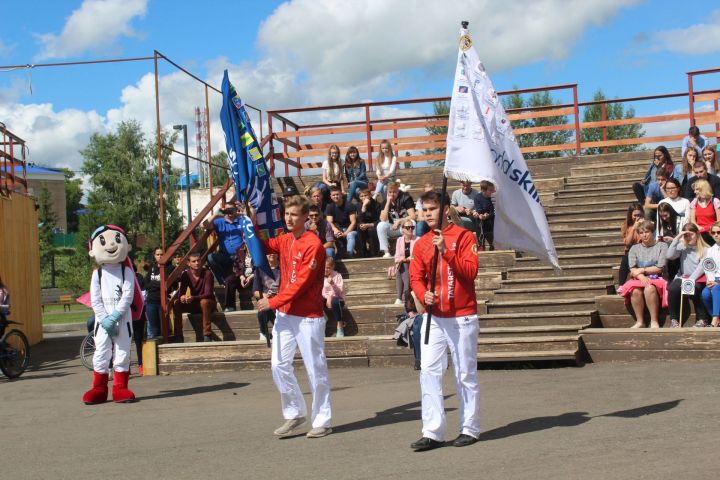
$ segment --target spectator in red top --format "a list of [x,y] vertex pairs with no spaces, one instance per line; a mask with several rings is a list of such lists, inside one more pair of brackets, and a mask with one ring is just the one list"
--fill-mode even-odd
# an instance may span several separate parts
[[[173,306],[173,335],[175,341],[182,341],[183,336],[182,319],[182,313],[202,313],[202,320],[204,341],[209,342],[213,341],[211,320],[212,314],[216,309],[217,303],[214,296],[214,281],[212,272],[201,265],[201,253],[195,252],[188,256],[188,268],[181,274],[178,292],[179,297]],[[189,287],[190,295],[185,294]]]
[[689,222],[697,225],[700,233],[707,244],[711,246],[716,243],[709,232],[710,228],[716,221],[720,220],[720,200],[713,197],[713,192],[709,183],[705,180],[700,179],[693,184],[694,192],[696,196],[690,204],[688,208],[689,212]]
[[307,374],[313,399],[311,416],[312,428],[307,434],[307,438],[319,438],[331,433],[330,385],[324,348],[325,319],[323,313],[323,301],[322,292],[324,280],[325,251],[317,235],[305,230],[305,224],[308,218],[309,202],[305,196],[293,196],[285,199],[284,221],[289,232],[263,242],[267,254],[274,253],[279,255],[281,276],[278,294],[271,298],[263,298],[258,301],[258,311],[264,311],[269,309],[278,310],[272,333],[272,356],[271,365],[273,378],[281,395],[281,403],[285,423],[274,431],[274,435],[287,436],[306,422],[307,408],[292,365],[296,347],[299,348]]
[[[445,439],[446,419],[443,403],[442,377],[447,365],[447,352],[449,348],[455,372],[460,415],[460,435],[451,443],[458,448],[476,443],[480,433],[479,412],[479,385],[477,375],[477,345],[479,329],[474,283],[478,270],[478,258],[473,252],[475,239],[471,231],[446,222],[450,203],[446,194],[444,211],[440,212],[441,197],[439,193],[430,190],[421,196],[424,217],[431,230],[416,241],[413,253],[413,259],[410,263],[410,279],[412,290],[425,307],[432,306],[432,320],[425,313],[423,323],[431,320],[429,344],[421,343],[421,368],[420,379],[422,395],[422,438],[410,446],[418,451],[440,447]],[[432,266],[435,247],[439,253],[437,265],[435,289],[431,291]]]

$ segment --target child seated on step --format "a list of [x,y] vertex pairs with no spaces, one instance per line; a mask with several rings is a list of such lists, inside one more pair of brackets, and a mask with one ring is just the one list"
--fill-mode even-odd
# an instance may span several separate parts
[[335,262],[333,258],[327,256],[325,264],[325,268],[324,283],[322,291],[322,295],[325,303],[325,309],[332,313],[337,323],[337,337],[344,337],[344,331],[345,323],[343,319],[343,311],[345,299],[345,292],[343,280],[341,274],[334,270]]
[[244,243],[237,250],[232,266],[232,274],[225,278],[225,312],[231,312],[235,311],[236,290],[239,294],[242,306],[244,299],[249,302],[250,290],[253,281],[254,273],[254,268],[251,257],[248,253]]

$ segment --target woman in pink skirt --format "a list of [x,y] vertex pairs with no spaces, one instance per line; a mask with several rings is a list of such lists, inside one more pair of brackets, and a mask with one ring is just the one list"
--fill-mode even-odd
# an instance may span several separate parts
[[667,282],[662,276],[666,260],[667,243],[661,242],[656,242],[654,238],[655,223],[651,221],[644,221],[635,228],[640,237],[641,243],[632,246],[628,254],[630,270],[629,279],[619,288],[618,293],[625,298],[626,304],[631,304],[636,321],[632,328],[644,328],[644,313],[646,307],[650,313],[650,328],[659,328],[659,312],[661,307],[667,307]]

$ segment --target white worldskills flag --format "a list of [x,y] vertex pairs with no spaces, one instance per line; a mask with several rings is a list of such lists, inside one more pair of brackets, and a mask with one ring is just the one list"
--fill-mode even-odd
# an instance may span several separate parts
[[537,191],[514,135],[505,111],[473,46],[467,30],[462,29],[455,77],[449,115],[446,158],[444,172],[448,178],[476,183],[486,179],[496,185],[495,203],[494,242],[497,248],[511,248],[527,252],[559,269],[559,263],[544,211]]

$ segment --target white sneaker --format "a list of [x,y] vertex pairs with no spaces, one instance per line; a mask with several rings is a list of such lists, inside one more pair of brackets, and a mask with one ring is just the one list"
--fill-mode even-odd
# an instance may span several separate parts
[[383,258],[393,258],[393,255],[391,253],[387,252],[383,255],[382,259]]
[[297,428],[303,425],[306,421],[306,417],[298,417],[300,418],[286,420],[285,423],[274,431],[273,434],[277,436],[282,436],[287,435],[293,432]]
[[345,336],[344,332],[344,328],[342,327],[338,327],[337,329],[336,336],[337,338],[341,338]]
[[266,343],[267,339],[266,336],[264,334],[260,333],[259,336],[259,340],[261,341],[265,341]]
[[405,303],[400,299],[399,298],[395,300],[394,305],[402,305]]
[[306,435],[307,438],[320,438],[326,436],[331,433],[332,433],[332,429],[328,427],[318,427],[311,429]]

